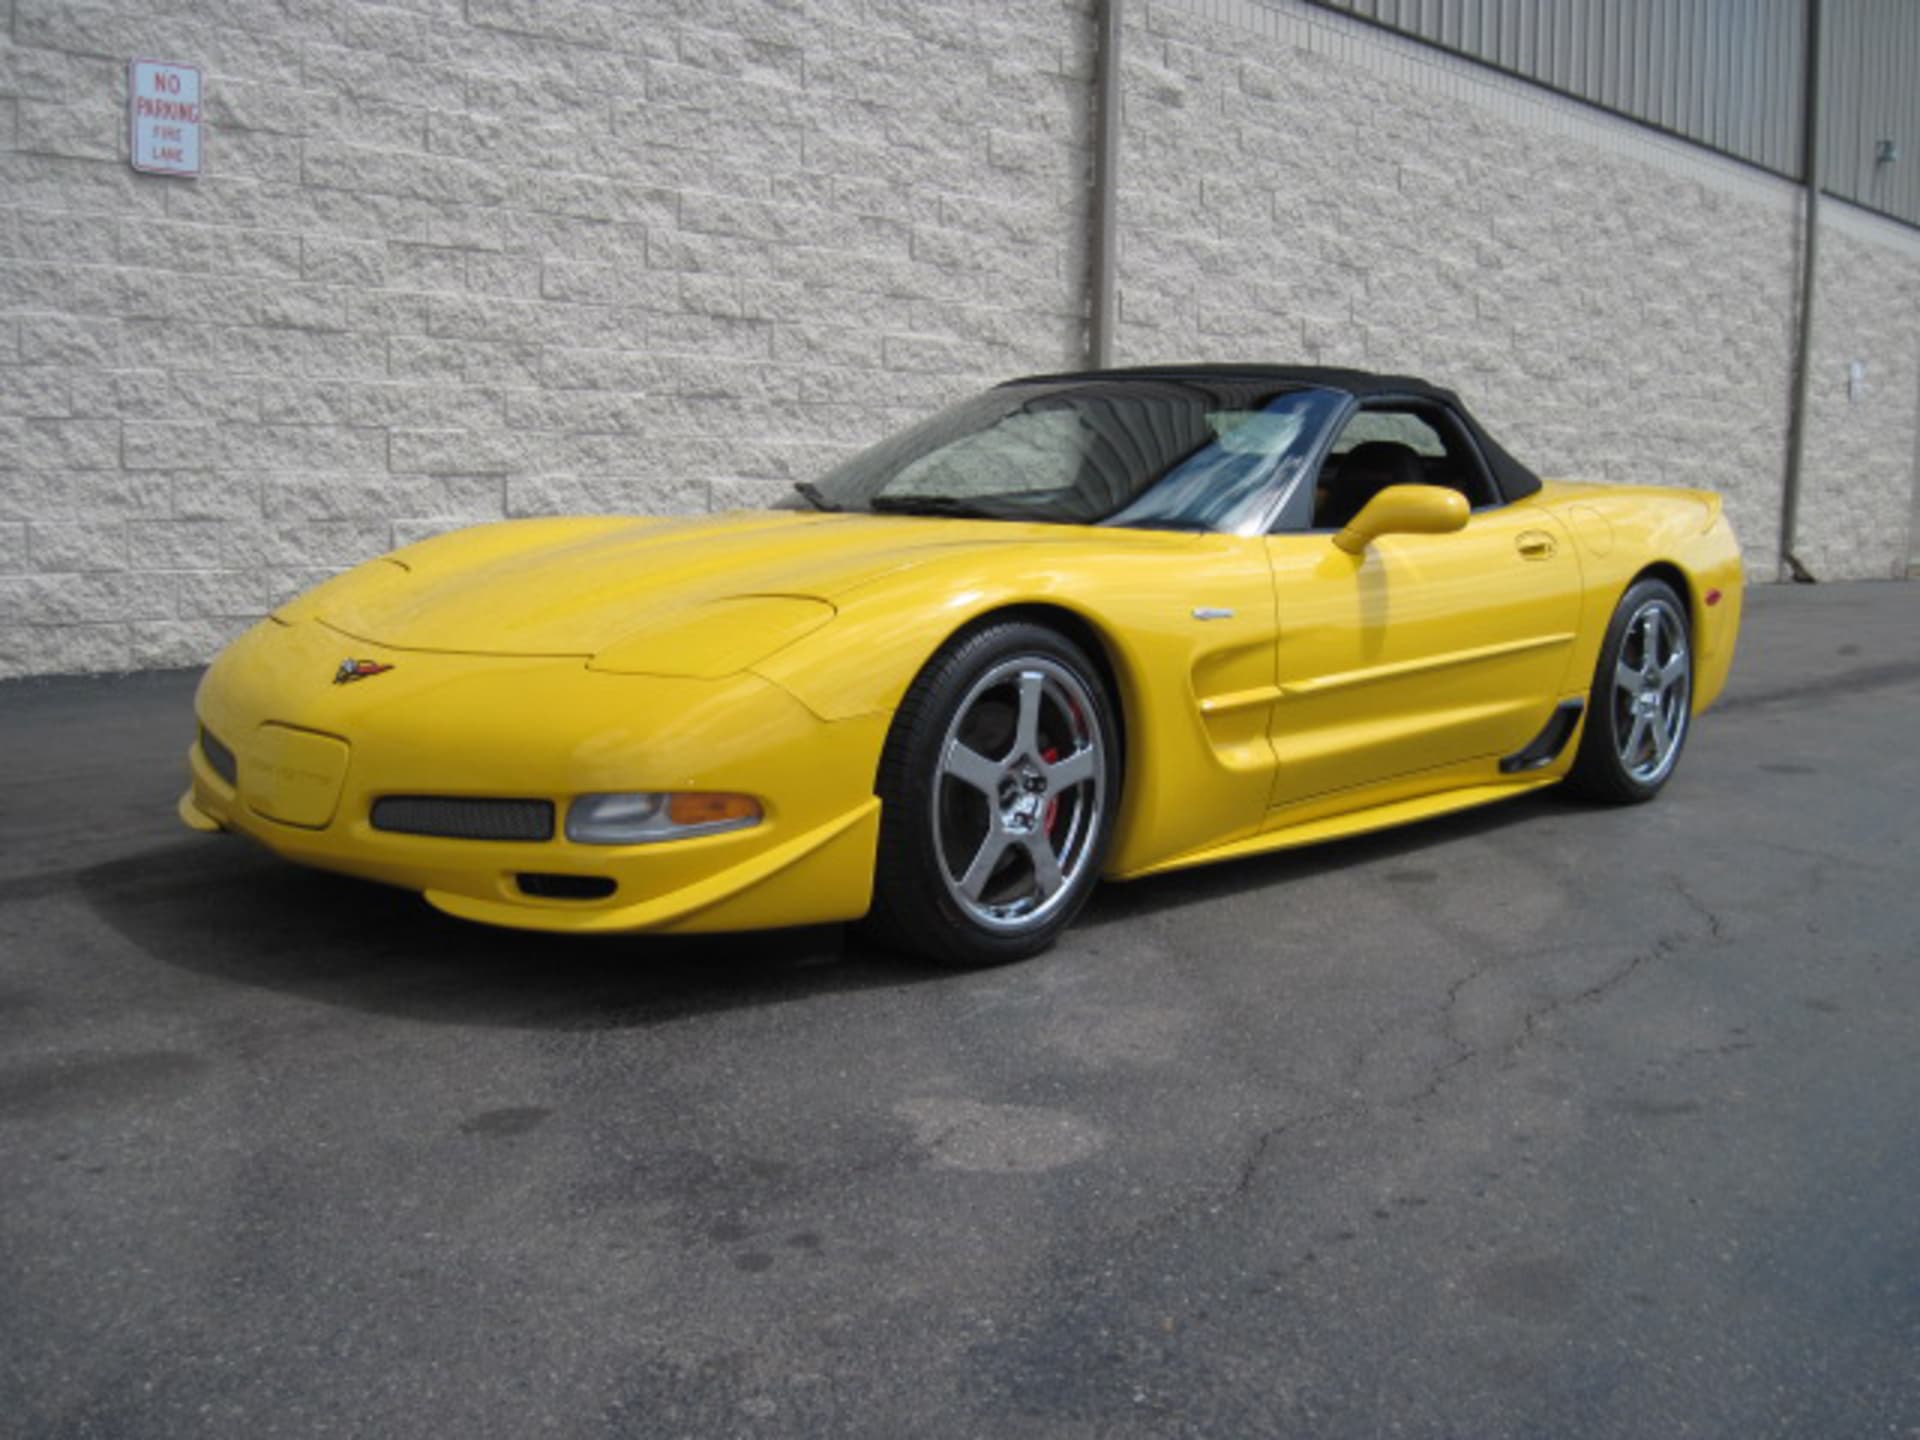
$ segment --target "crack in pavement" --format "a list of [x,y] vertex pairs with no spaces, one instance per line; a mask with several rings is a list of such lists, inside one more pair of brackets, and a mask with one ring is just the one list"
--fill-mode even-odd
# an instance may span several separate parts
[[[1458,1052],[1430,1068],[1424,1087],[1402,1098],[1359,1096],[1261,1130],[1245,1147],[1231,1183],[1202,1195],[1189,1196],[1148,1219],[1130,1233],[1130,1240],[1196,1212],[1214,1213],[1249,1196],[1273,1152],[1289,1134],[1327,1121],[1398,1108],[1414,1110],[1435,1097],[1454,1075],[1485,1052],[1458,1037],[1453,1016],[1466,987],[1518,956],[1503,954],[1481,959],[1448,984],[1444,998],[1432,1015],[1438,1020],[1437,1034]],[[1629,956],[1625,963],[1580,990],[1526,1010],[1509,1040],[1501,1048],[1503,1069],[1539,1035],[1542,1022],[1570,1008],[1597,1003],[1622,987],[1651,962],[1679,951],[1689,943],[1727,944],[1725,921],[1676,879],[1672,887],[1704,927],[1704,935],[1666,934]],[[1347,1083],[1355,1085],[1370,1053],[1386,1036],[1405,1028],[1404,1020],[1386,1023],[1355,1048]]]
[[1717,942],[1725,939],[1725,926],[1721,916],[1692,892],[1680,877],[1676,876],[1672,880],[1673,887],[1682,900],[1708,923],[1710,940]]
[[1632,953],[1625,965],[1591,985],[1569,996],[1556,998],[1523,1014],[1519,1032],[1507,1048],[1509,1060],[1514,1057],[1537,1035],[1539,1023],[1565,1009],[1597,1002],[1627,982],[1640,970],[1656,958],[1672,953],[1679,945],[1678,937],[1663,936],[1656,939],[1650,948]]

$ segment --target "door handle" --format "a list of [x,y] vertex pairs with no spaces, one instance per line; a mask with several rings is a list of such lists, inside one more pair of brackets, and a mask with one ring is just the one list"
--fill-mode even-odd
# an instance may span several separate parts
[[1538,530],[1531,530],[1520,533],[1516,538],[1516,548],[1522,557],[1531,560],[1543,560],[1551,558],[1556,552],[1557,546],[1551,535],[1546,532]]

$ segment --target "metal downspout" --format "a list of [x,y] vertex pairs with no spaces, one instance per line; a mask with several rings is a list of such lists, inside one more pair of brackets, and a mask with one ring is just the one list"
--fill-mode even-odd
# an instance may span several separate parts
[[1094,110],[1092,201],[1092,232],[1090,238],[1088,360],[1091,368],[1106,368],[1112,364],[1117,317],[1116,186],[1120,133],[1120,60],[1122,0],[1096,0],[1097,46],[1093,97]]
[[1785,471],[1783,481],[1779,547],[1779,579],[1810,583],[1815,579],[1794,554],[1805,444],[1818,252],[1820,183],[1820,96],[1822,21],[1822,0],[1807,0],[1805,98],[1803,125],[1803,170],[1805,186],[1799,319]]

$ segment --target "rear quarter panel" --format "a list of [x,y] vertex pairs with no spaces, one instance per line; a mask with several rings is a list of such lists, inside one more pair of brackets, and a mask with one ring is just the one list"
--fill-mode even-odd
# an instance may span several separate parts
[[1744,572],[1738,543],[1718,496],[1706,491],[1548,481],[1540,497],[1562,520],[1574,537],[1582,567],[1584,593],[1579,645],[1573,660],[1575,676],[1592,676],[1613,614],[1626,590],[1644,573],[1661,566],[1679,575],[1691,618],[1695,656],[1694,713],[1708,708],[1724,690],[1736,647],[1744,596]]

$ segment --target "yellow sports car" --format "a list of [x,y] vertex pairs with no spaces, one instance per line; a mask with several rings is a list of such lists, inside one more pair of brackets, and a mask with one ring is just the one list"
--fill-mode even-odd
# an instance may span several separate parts
[[440,910],[481,922],[555,931],[720,931],[861,919],[892,946],[961,965],[1014,960],[1052,944],[1102,876],[1124,879],[1371,830],[1560,784],[1599,801],[1649,800],[1670,778],[1694,717],[1721,692],[1734,650],[1743,590],[1740,553],[1717,496],[1703,492],[1541,481],[1496,444],[1450,392],[1411,378],[1309,368],[1188,366],[1024,378],[963,401],[795,489],[794,508],[685,518],[558,518],[488,524],[414,544],[334,578],[260,622],[218,657],[200,687],[185,822],[245,834],[289,859],[421,891]]

